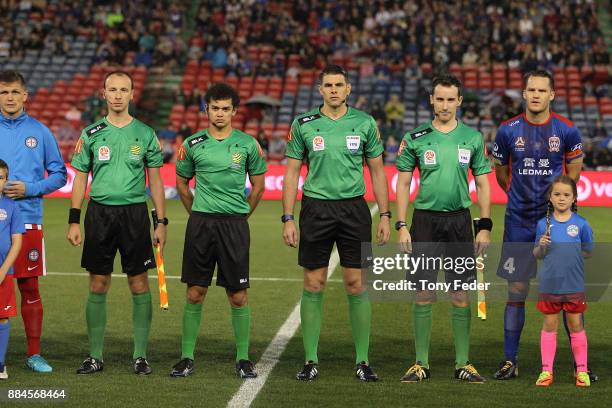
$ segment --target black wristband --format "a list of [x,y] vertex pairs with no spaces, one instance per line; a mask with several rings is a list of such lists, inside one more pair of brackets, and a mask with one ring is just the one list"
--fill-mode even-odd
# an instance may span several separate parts
[[392,214],[391,211],[387,211],[385,212],[381,212],[380,215],[381,218],[385,216],[389,218],[390,219],[392,218]]
[[478,229],[481,230],[486,230],[491,231],[493,227],[493,223],[491,219],[492,218],[482,218],[478,220]]
[[69,213],[68,223],[71,224],[80,224],[80,221],[81,209],[77,208],[70,208]]
[[281,217],[281,221],[282,223],[286,223],[286,222],[294,220],[294,215],[290,214],[283,214]]
[[395,228],[398,232],[401,228],[406,227],[407,227],[407,223],[404,221],[397,221],[395,224]]

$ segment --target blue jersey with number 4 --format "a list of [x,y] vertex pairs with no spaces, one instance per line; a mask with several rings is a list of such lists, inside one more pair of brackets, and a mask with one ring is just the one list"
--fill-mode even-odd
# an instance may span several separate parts
[[[566,294],[584,292],[584,263],[582,252],[593,252],[593,232],[586,219],[573,212],[569,220],[562,222],[557,220],[551,215],[550,235],[551,243],[542,263],[538,276],[540,288],[540,293],[559,294]],[[540,239],[546,233],[546,219],[544,218],[537,223],[536,246]]]

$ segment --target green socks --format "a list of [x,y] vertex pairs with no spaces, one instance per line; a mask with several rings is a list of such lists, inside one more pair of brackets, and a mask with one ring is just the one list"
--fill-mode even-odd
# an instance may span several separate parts
[[197,339],[199,332],[202,313],[202,304],[196,304],[186,303],[184,307],[182,329],[182,359],[187,358],[194,360],[194,352]]
[[88,336],[89,342],[90,356],[99,360],[103,360],[103,349],[104,335],[106,323],[106,294],[97,294],[89,292],[86,307],[86,319]]
[[323,301],[323,293],[315,293],[303,290],[300,309],[301,322],[304,348],[306,361],[312,361],[318,364],[318,357],[317,353],[322,319]]
[[456,369],[466,365],[469,359],[470,324],[471,322],[471,311],[470,306],[462,307],[452,306],[452,326],[454,338],[456,357]]
[[349,318],[351,323],[352,333],[356,351],[356,365],[363,361],[368,363],[369,342],[371,327],[371,305],[367,291],[362,293],[357,295],[348,294],[349,312]]
[[236,347],[236,363],[240,360],[249,360],[249,354],[248,356],[249,346],[250,329],[251,319],[251,311],[250,306],[247,305],[242,307],[231,307],[232,323],[235,337]]
[[133,306],[133,322],[134,344],[134,349],[133,358],[135,359],[141,357],[146,358],[147,348],[152,317],[152,302],[150,292],[139,294],[132,294]]
[[418,304],[414,303],[412,308],[416,356],[416,361],[421,362],[424,367],[429,368],[429,363],[428,358],[432,326],[432,304]]

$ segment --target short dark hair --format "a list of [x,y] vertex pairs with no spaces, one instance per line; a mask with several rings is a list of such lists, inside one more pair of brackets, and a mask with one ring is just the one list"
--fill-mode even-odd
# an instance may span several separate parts
[[0,71],[0,82],[3,83],[9,83],[18,82],[23,86],[21,87],[26,88],[26,84],[25,79],[22,74],[15,70],[2,70],[4,71]]
[[106,83],[109,77],[113,76],[113,75],[129,77],[128,78],[130,81],[131,88],[133,91],[134,87],[134,84],[132,76],[126,71],[120,70],[116,70],[108,73],[104,78],[104,88],[106,87]]
[[343,75],[347,84],[349,83],[349,79],[348,74],[344,68],[338,65],[333,64],[329,64],[331,65],[328,65],[320,72],[319,77],[319,81],[322,85],[323,81],[323,77],[326,75]]
[[544,77],[549,79],[551,90],[554,90],[554,78],[552,74],[548,71],[543,69],[537,69],[539,70],[535,70],[531,71],[524,75],[523,80],[523,85],[525,89],[527,84],[527,83],[530,78],[533,77]]
[[7,173],[7,178],[9,173],[9,168],[7,163],[4,160],[0,159],[0,169],[5,169]]
[[458,96],[461,97],[462,95],[462,85],[460,80],[456,76],[449,74],[441,74],[433,78],[431,90],[431,95],[433,95],[435,90],[436,86],[440,85],[442,86],[449,87],[454,86],[458,88]]
[[239,95],[233,87],[227,84],[223,83],[218,83],[213,85],[207,90],[205,94],[204,99],[207,105],[213,100],[224,100],[231,99],[233,109],[237,108],[240,102],[240,98]]

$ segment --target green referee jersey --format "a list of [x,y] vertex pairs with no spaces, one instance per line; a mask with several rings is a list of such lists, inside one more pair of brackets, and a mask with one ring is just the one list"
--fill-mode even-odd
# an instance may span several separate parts
[[456,128],[448,133],[443,133],[435,129],[431,122],[419,127],[405,135],[400,145],[396,165],[399,171],[410,172],[418,166],[420,174],[420,183],[414,205],[415,209],[441,211],[454,211],[467,208],[471,205],[468,182],[468,167],[472,170],[474,176],[485,174],[491,171],[489,162],[485,156],[485,151],[483,137],[479,132],[458,121]]
[[185,140],[179,151],[176,167],[177,175],[190,180],[195,174],[196,180],[196,190],[192,210],[207,213],[230,214],[249,214],[250,206],[246,200],[245,191],[246,174],[257,175],[265,173],[267,169],[263,151],[256,140],[251,136],[234,128],[229,136],[222,140],[217,140],[208,133],[208,128],[191,136]]
[[90,198],[99,203],[107,205],[125,205],[142,203],[147,200],[145,181],[145,167],[150,168],[161,167],[163,163],[160,145],[153,129],[134,118],[129,124],[121,128],[114,126],[105,118],[84,129],[75,148],[75,153],[72,159],[72,167],[82,172],[92,172],[92,180],[90,190]]
[[371,116],[359,110],[349,107],[347,113],[336,121],[322,114],[319,107],[296,118],[292,124],[290,137],[285,156],[299,160],[307,159],[308,172],[303,189],[304,194],[309,197],[326,200],[334,200],[352,198],[366,194],[363,172],[364,158],[373,158],[379,156],[383,153],[383,148],[375,121]]

